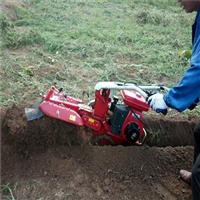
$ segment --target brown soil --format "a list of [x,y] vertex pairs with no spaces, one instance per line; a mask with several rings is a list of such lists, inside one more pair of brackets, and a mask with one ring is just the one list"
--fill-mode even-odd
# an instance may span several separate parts
[[179,170],[183,168],[188,170],[192,169],[193,147],[192,133],[196,124],[200,119],[194,118],[189,119],[151,114],[145,116],[145,127],[149,135],[144,146],[92,146],[87,139],[90,134],[89,130],[83,127],[80,128],[69,124],[46,117],[43,117],[35,121],[27,122],[24,115],[24,108],[13,105],[12,107],[2,110],[1,115],[1,124],[2,128],[1,137],[1,170],[2,198],[13,195],[13,198],[23,200],[31,199],[50,200],[58,199],[85,200],[103,199],[118,200],[124,199],[139,200],[191,200],[191,188],[179,179]]
[[[24,115],[24,108],[13,105],[12,107],[1,110],[1,176],[1,199],[36,200],[96,200],[100,199],[111,200],[192,200],[191,188],[180,180],[179,173],[180,168],[191,170],[192,166],[193,152],[193,130],[196,124],[200,119],[196,117],[182,118],[178,115],[174,116],[167,115],[167,116],[152,114],[145,115],[145,128],[148,134],[145,144],[142,146],[92,146],[88,139],[91,135],[91,131],[83,127],[78,127],[53,119],[46,117],[41,118],[35,121],[27,122]],[[29,3],[25,0],[4,0],[0,5],[0,7],[7,17],[14,21],[17,17],[14,6],[26,7]]]

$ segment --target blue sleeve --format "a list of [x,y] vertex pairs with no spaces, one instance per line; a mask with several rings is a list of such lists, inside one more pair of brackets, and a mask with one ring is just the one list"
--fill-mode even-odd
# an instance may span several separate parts
[[165,101],[166,105],[179,111],[180,112],[181,112],[186,109],[199,97],[200,97],[200,61],[198,66],[195,65],[191,66],[185,73],[183,77],[180,81],[178,85],[171,88],[167,94],[163,97]]
[[191,61],[190,68],[187,69],[182,78],[178,84],[170,89],[168,93],[163,96],[165,102],[167,106],[175,109],[181,112],[186,109],[199,97],[200,97],[200,23],[198,22],[197,21],[197,26],[196,28],[194,41],[193,45]]

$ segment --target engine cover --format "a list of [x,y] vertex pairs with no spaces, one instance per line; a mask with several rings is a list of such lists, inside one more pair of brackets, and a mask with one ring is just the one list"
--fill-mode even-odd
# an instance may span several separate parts
[[121,93],[124,103],[129,106],[133,108],[136,108],[137,110],[146,111],[146,113],[149,109],[150,108],[146,100],[145,99],[145,98],[135,91],[129,90],[121,90]]
[[128,124],[125,129],[125,136],[128,141],[129,142],[134,143],[139,139],[140,133],[140,129],[138,125],[132,122]]

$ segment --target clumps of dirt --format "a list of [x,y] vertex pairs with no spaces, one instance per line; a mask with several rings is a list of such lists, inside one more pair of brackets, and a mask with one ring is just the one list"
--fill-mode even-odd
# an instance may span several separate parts
[[[181,199],[190,200],[192,196],[190,187],[180,180],[178,173],[180,169],[184,169],[191,170],[193,160],[193,147],[188,145],[192,136],[193,129],[198,119],[189,120],[157,115],[145,116],[145,125],[148,135],[147,140],[145,145],[141,147],[135,146],[97,146],[87,145],[88,140],[91,136],[91,132],[85,128],[76,126],[44,116],[40,119],[28,122],[24,113],[24,108],[15,105],[1,111],[1,122],[2,126],[1,139],[1,167],[2,173],[1,180],[2,186],[9,185],[9,190],[6,186],[1,193],[3,197],[8,197],[11,190],[13,196],[17,199],[28,199],[33,200],[37,199],[76,200],[111,199],[122,200],[120,199],[136,200],[140,199],[147,200],[177,200]],[[167,140],[162,139],[163,133]],[[188,146],[181,146],[185,143]]]
[[24,108],[15,106],[17,105],[13,105],[8,109],[7,109],[2,118],[2,143],[13,146],[15,152],[18,152],[21,156],[26,157],[33,152],[44,152],[48,147],[53,145],[57,143],[58,144],[69,145],[81,145],[87,142],[86,138],[84,138],[85,134],[89,134],[91,133],[86,133],[83,127],[80,127],[70,124],[51,118],[45,116],[39,119],[31,121],[27,121],[24,112]]
[[[49,148],[46,152],[38,154],[33,153],[29,159],[19,160],[16,155],[9,152],[9,146],[2,151],[2,181],[3,185],[9,183],[14,195],[15,199],[28,199],[33,200],[37,199],[74,200],[100,200],[104,199],[113,200],[140,200],[191,200],[191,188],[178,178],[178,173],[181,168],[190,169],[192,165],[192,147],[170,147],[162,148],[156,147],[146,148],[135,146],[105,146],[103,147],[87,145],[83,146],[73,146],[55,145]],[[9,196],[9,191],[5,190],[3,193],[4,196]]]
[[195,117],[190,119],[186,118],[182,118],[178,116],[174,117],[170,115],[166,116],[154,114],[149,116],[149,115],[144,117],[144,126],[147,132],[147,136],[146,143],[150,146],[156,146],[160,147],[173,146],[171,147],[180,146],[193,145],[193,131],[197,124],[200,120],[200,118]]
[[[13,104],[11,108],[6,109],[2,118],[2,144],[12,145],[15,152],[17,152],[23,157],[27,157],[33,152],[43,152],[51,146],[55,144],[69,145],[83,145],[89,143],[92,138],[92,131],[85,127],[81,127],[70,124],[59,120],[44,116],[36,120],[31,121],[27,121],[25,115],[23,107],[19,107]],[[183,119],[178,119],[171,117],[163,117],[156,115],[150,116],[145,116],[145,122],[144,127],[147,133],[145,144],[149,146],[156,146],[160,147],[173,146],[171,147],[180,146],[193,145],[193,131],[197,123],[198,119],[191,120]]]

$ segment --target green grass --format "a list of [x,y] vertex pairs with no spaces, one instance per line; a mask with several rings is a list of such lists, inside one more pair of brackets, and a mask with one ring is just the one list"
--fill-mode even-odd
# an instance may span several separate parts
[[76,1],[68,0],[29,0],[30,5],[25,7],[13,6],[17,17],[17,21],[11,21],[3,14],[0,19],[2,32],[1,47],[3,53],[1,59],[1,63],[2,89],[0,95],[1,105],[6,106],[12,103],[28,102],[38,97],[40,93],[45,91],[50,85],[55,84],[59,87],[61,86],[71,95],[79,97],[83,89],[93,93],[93,87],[99,81],[133,81],[141,84],[162,83],[169,87],[175,85],[189,66],[190,51],[191,45],[191,25],[195,14],[185,14],[175,0],[160,0],[156,1],[150,0],[95,0],[97,1],[87,0]]
[[15,183],[12,187],[9,182],[7,185],[1,185],[1,191],[0,195],[1,199],[8,200],[16,200],[13,194],[13,192],[16,188],[18,184],[19,183]]

